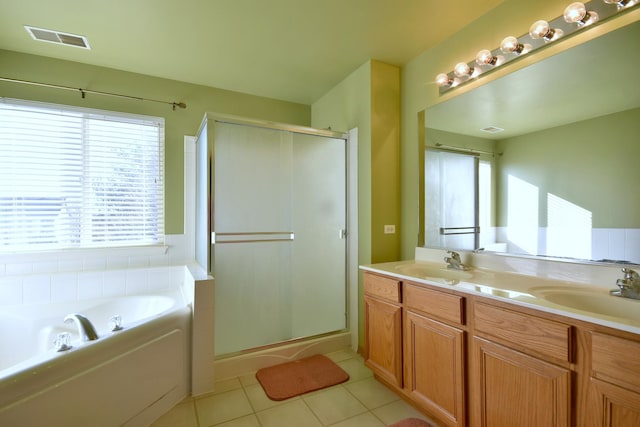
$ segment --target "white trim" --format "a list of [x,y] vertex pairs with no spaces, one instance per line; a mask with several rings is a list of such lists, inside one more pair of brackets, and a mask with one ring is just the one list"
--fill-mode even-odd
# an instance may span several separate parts
[[348,315],[348,325],[351,335],[351,349],[357,352],[358,348],[358,299],[359,301],[358,288],[359,277],[358,268],[358,240],[359,236],[358,231],[358,129],[354,128],[348,132],[347,147],[347,187],[348,213],[347,222],[348,238],[347,257]]
[[195,210],[196,200],[196,136],[184,136],[184,226],[183,230],[185,237],[185,253],[184,255],[186,260],[195,260],[195,232],[196,214]]

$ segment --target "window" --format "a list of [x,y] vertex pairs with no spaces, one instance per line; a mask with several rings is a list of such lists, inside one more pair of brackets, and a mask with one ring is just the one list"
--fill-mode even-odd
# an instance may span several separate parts
[[164,119],[158,118],[6,99],[0,99],[0,252],[18,252],[61,249],[151,245],[164,243]]

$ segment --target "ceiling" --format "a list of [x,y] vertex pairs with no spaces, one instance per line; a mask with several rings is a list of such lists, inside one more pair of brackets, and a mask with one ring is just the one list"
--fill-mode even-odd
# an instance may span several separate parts
[[[459,0],[455,3],[439,0],[102,0],[0,0],[0,49],[22,52],[84,63],[310,105],[370,58],[400,66],[437,44],[504,0]],[[28,25],[87,37],[92,50],[52,44],[33,40],[23,26]]]

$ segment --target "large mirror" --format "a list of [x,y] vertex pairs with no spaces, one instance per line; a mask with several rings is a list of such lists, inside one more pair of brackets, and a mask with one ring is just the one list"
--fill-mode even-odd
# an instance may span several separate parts
[[424,156],[421,190],[421,242],[424,246],[451,249],[478,249],[520,255],[554,257],[573,260],[640,264],[640,87],[637,76],[640,65],[640,22],[635,22],[533,64],[427,109],[421,122]]

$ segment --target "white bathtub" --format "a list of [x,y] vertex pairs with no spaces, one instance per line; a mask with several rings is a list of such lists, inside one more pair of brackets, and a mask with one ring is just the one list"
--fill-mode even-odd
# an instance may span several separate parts
[[[43,305],[0,307],[0,426],[6,426],[142,426],[147,425],[186,396],[190,392],[191,332],[191,311],[178,290],[155,295],[131,296]],[[91,320],[98,332],[99,340],[81,342],[75,324],[64,324],[63,319],[69,313],[81,313]],[[72,349],[57,353],[52,342],[60,332],[72,333]],[[124,329],[117,332],[111,332],[108,327],[109,318],[114,315],[121,315]]]

